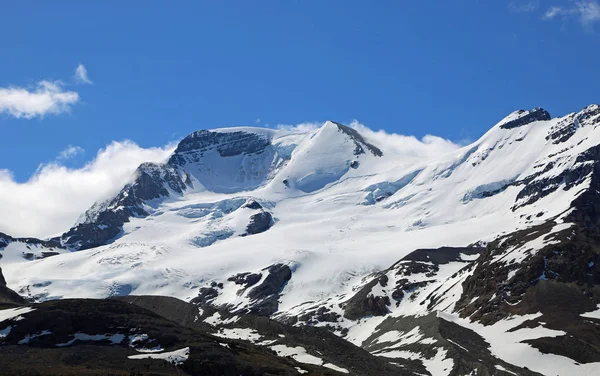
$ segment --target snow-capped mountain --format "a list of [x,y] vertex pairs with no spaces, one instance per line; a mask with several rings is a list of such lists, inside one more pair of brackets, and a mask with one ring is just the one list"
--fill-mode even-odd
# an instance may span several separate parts
[[[142,164],[127,185],[114,198],[95,204],[63,236],[43,242],[33,239],[16,239],[0,234],[0,256],[8,287],[36,301],[66,298],[100,298],[129,295],[163,295],[176,297],[202,307],[198,319],[211,326],[217,335],[264,343],[278,340],[249,317],[266,316],[283,325],[322,327],[396,366],[399,372],[438,375],[491,374],[506,375],[600,375],[600,108],[594,104],[578,112],[554,119],[543,109],[513,112],[474,143],[442,156],[427,157],[393,153],[348,126],[329,121],[317,130],[302,132],[243,127],[194,132],[182,140],[167,162]],[[270,346],[297,360],[304,356],[289,343]],[[293,343],[312,355],[304,342]],[[336,365],[348,373],[359,371]]]

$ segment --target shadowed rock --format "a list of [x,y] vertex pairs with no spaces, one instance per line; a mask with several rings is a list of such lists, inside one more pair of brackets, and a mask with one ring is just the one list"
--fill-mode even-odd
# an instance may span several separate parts
[[538,121],[550,120],[551,118],[550,114],[545,110],[541,108],[537,108],[528,111],[524,110],[520,110],[516,112],[517,118],[513,120],[509,121],[505,123],[500,126],[501,129],[511,129],[526,125],[533,122]]

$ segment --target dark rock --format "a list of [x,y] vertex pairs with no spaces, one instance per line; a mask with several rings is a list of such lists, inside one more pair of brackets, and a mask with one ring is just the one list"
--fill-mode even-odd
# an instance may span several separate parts
[[226,157],[244,154],[254,154],[262,152],[270,143],[269,138],[255,133],[244,132],[240,131],[234,132],[214,132],[205,130],[201,130],[192,133],[183,139],[178,145],[174,154],[169,161],[169,164],[181,165],[187,152],[201,153],[213,148],[217,150],[221,157]]
[[343,304],[344,312],[344,317],[351,320],[357,320],[364,317],[373,316],[383,316],[389,313],[390,298],[386,296],[374,296],[371,291],[375,285],[384,283],[387,284],[387,276],[382,275],[376,278],[375,278],[364,286],[351,298]]
[[324,306],[320,306],[317,310],[311,311],[299,316],[298,320],[302,322],[306,325],[315,325],[319,323],[325,322],[329,322],[334,323],[338,322],[341,316],[335,312]]
[[472,255],[479,254],[484,251],[484,247],[443,247],[435,249],[419,249],[412,252],[399,261],[396,265],[402,262],[408,261],[431,262],[438,265],[452,262],[463,261],[460,254]]
[[257,201],[250,199],[241,207],[243,207],[256,210],[259,210],[263,208]]
[[[412,316],[388,317],[373,330],[373,334],[364,340],[363,347],[370,352],[378,354],[384,358],[386,354],[382,350],[393,346],[394,350],[411,352],[419,355],[421,359],[434,357],[439,349],[444,349],[446,353],[446,358],[454,360],[452,367],[447,369],[448,375],[466,375],[473,374],[489,376],[502,375],[541,376],[541,375],[510,364],[496,357],[491,353],[489,343],[476,332],[439,317],[435,312],[425,315],[416,317]],[[385,341],[380,340],[381,334],[394,331],[402,333],[408,333],[418,328],[421,335],[434,343],[433,345],[424,345],[418,342],[397,340]],[[420,371],[415,369],[413,374],[429,374],[424,370]],[[506,372],[499,371],[500,368],[506,370]]]
[[369,143],[354,129],[340,123],[334,122],[331,123],[337,124],[339,130],[344,133],[348,135],[353,140],[355,144],[355,148],[354,153],[356,155],[364,154],[365,152],[363,147],[367,148],[373,155],[379,157],[383,156],[383,152],[375,146]]
[[281,264],[275,264],[265,269],[269,273],[262,283],[251,289],[247,296],[253,301],[250,309],[251,313],[263,316],[269,316],[277,311],[278,307],[278,300],[281,292],[292,276],[292,272],[288,265]]
[[4,249],[7,246],[11,243],[16,242],[24,243],[28,246],[40,247],[49,248],[56,248],[63,249],[63,248],[58,238],[54,238],[49,240],[42,240],[35,238],[26,237],[22,238],[15,238],[4,233],[0,232],[0,250]]
[[[180,194],[188,187],[183,179],[173,167],[151,163],[144,163],[138,167],[136,174],[136,179],[132,186],[134,195],[137,199],[146,201],[163,197],[167,197],[170,195],[167,187]],[[186,175],[185,180],[190,179]]]
[[234,276],[228,278],[228,282],[229,281],[236,283],[234,284],[241,285],[246,288],[250,287],[254,285],[260,281],[262,277],[262,274],[258,273],[258,274],[246,272],[247,273],[240,273]]
[[505,129],[511,129],[526,125],[533,122],[537,121],[550,120],[551,118],[550,114],[545,110],[541,108],[536,108],[529,111],[521,110],[517,111],[519,117],[500,126],[500,128]]
[[211,287],[203,287],[201,288],[200,288],[198,296],[192,299],[190,302],[195,304],[199,304],[203,305],[208,303],[219,295],[218,291],[215,289]]
[[[562,186],[564,190],[568,190],[583,183],[592,173],[598,174],[600,158],[600,144],[589,149],[577,156],[575,163],[575,167],[566,170],[555,176],[541,179],[537,179],[541,173],[534,174],[514,183],[514,185],[525,185],[517,195],[515,204],[512,208],[513,211],[525,206],[530,205],[557,190]],[[583,163],[585,162],[594,162],[592,163]]]
[[359,162],[355,160],[356,161],[352,161],[350,165],[351,168],[356,169],[358,168],[360,164]]
[[25,299],[14,291],[8,288],[4,277],[2,273],[2,269],[0,267],[0,309],[12,307],[16,305],[21,305],[26,303]]
[[262,211],[256,214],[255,214],[250,217],[250,221],[246,229],[246,235],[251,235],[261,233],[267,231],[271,227],[273,223],[273,219],[271,213],[264,211]]

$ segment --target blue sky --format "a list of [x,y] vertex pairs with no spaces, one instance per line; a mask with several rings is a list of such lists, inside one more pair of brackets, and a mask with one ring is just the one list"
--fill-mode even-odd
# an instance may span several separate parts
[[[600,8],[596,1],[480,1],[476,0],[436,1],[214,1],[178,2],[138,1],[116,2],[5,0],[0,6],[0,33],[4,36],[0,53],[0,126],[3,142],[0,151],[0,171],[16,182],[26,182],[44,162],[78,168],[95,158],[97,151],[115,141],[130,139],[143,148],[164,146],[194,130],[236,125],[272,126],[330,119],[347,123],[355,118],[372,129],[422,137],[428,133],[458,142],[475,139],[512,110],[540,106],[559,116],[598,101],[598,79]],[[77,80],[74,70],[80,63],[87,71],[87,81],[81,71]]]

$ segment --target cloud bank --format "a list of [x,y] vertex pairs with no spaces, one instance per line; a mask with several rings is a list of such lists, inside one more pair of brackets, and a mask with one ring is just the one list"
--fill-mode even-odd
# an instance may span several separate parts
[[158,162],[165,160],[174,149],[174,145],[156,148],[142,148],[130,141],[113,142],[103,149],[99,150],[94,159],[81,168],[71,169],[64,166],[61,162],[81,152],[81,148],[71,146],[60,153],[55,162],[42,165],[27,182],[21,183],[15,181],[10,171],[0,169],[0,232],[4,232],[12,236],[21,236],[44,237],[64,232],[74,224],[81,214],[97,201],[111,197],[130,181],[136,168],[143,162],[151,161]]
[[[462,146],[456,143],[437,136],[430,135],[426,135],[421,139],[411,136],[389,133],[382,130],[374,131],[356,120],[352,120],[348,125],[358,131],[364,137],[382,149],[386,155],[393,155],[399,157],[405,156],[418,157],[433,157],[447,153],[456,150]],[[326,122],[306,122],[294,125],[282,124],[277,125],[277,129],[300,132],[311,132],[321,127]]]
[[358,131],[361,135],[380,148],[381,148],[385,155],[403,157],[401,156],[418,157],[436,157],[456,150],[463,146],[449,140],[436,136],[426,134],[423,138],[419,139],[414,136],[410,136],[398,134],[388,133],[382,130],[374,131],[355,120],[349,125]]
[[58,114],[70,111],[71,107],[80,100],[79,93],[72,91],[65,91],[60,81],[48,81],[44,80],[37,83],[37,85],[31,90],[26,88],[13,86],[0,88],[0,113],[7,114],[16,118],[23,118],[28,119],[38,117],[42,117],[48,114]]

